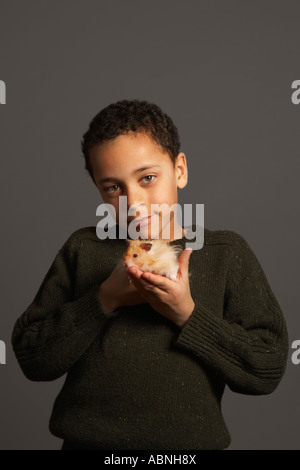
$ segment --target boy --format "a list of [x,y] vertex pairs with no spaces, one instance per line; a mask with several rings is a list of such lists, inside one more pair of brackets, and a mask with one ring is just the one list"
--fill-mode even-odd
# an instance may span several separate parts
[[[86,227],[73,233],[58,252],[32,303],[16,322],[12,336],[13,349],[24,373],[30,380],[53,380],[65,374],[66,380],[55,402],[50,421],[50,432],[65,440],[61,449],[161,450],[200,449],[225,449],[230,443],[230,436],[221,412],[221,400],[226,384],[233,391],[248,394],[269,394],[277,388],[285,370],[288,347],[286,326],[282,312],[259,262],[244,238],[233,231],[204,229],[204,246],[198,250],[183,250],[179,259],[180,266],[176,282],[165,277],[119,266],[119,262],[127,248],[126,239],[98,239],[94,227]],[[151,238],[151,226],[162,217],[150,209],[154,203],[171,205],[177,202],[177,189],[187,185],[187,167],[185,155],[181,152],[177,130],[170,118],[157,106],[146,101],[122,100],[103,109],[92,121],[82,140],[82,148],[86,166],[105,203],[112,204],[119,222],[119,196],[127,195],[127,207],[146,208],[151,217],[139,225],[142,238]],[[170,234],[169,243],[184,248],[187,234],[174,216],[169,221]]]

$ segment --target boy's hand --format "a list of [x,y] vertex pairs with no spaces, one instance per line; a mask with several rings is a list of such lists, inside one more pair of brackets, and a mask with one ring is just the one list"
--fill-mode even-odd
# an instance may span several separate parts
[[191,296],[189,282],[188,265],[192,249],[185,249],[181,254],[179,258],[179,268],[176,282],[171,280],[166,277],[148,272],[144,272],[134,267],[127,268],[127,271],[133,283],[146,300],[155,310],[175,323],[178,327],[183,327],[195,308],[195,304]]
[[120,306],[127,306],[139,304],[148,302],[147,301],[131,282],[125,267],[120,264],[118,264],[107,279],[99,286],[98,297],[99,295],[99,300],[105,311],[109,313],[114,311]]

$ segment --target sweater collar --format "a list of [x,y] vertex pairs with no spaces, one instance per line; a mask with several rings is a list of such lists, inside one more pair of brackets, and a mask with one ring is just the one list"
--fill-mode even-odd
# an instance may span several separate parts
[[192,224],[192,225],[185,228],[185,234],[182,238],[176,239],[170,242],[169,241],[170,245],[179,245],[184,248],[186,243],[188,242],[192,243],[195,242],[196,233],[196,229],[197,225],[196,224]]

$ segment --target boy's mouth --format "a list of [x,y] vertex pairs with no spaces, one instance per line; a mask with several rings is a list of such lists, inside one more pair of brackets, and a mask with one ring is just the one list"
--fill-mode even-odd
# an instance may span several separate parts
[[136,220],[135,218],[133,222],[138,226],[143,226],[148,224],[152,216],[153,215],[143,218],[137,219]]

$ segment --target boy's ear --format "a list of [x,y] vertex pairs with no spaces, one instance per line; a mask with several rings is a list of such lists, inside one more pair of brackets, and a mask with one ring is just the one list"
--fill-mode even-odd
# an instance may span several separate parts
[[176,168],[177,180],[177,187],[181,189],[185,187],[187,185],[188,179],[188,172],[185,153],[180,152],[182,153],[179,153],[176,159],[175,170]]

